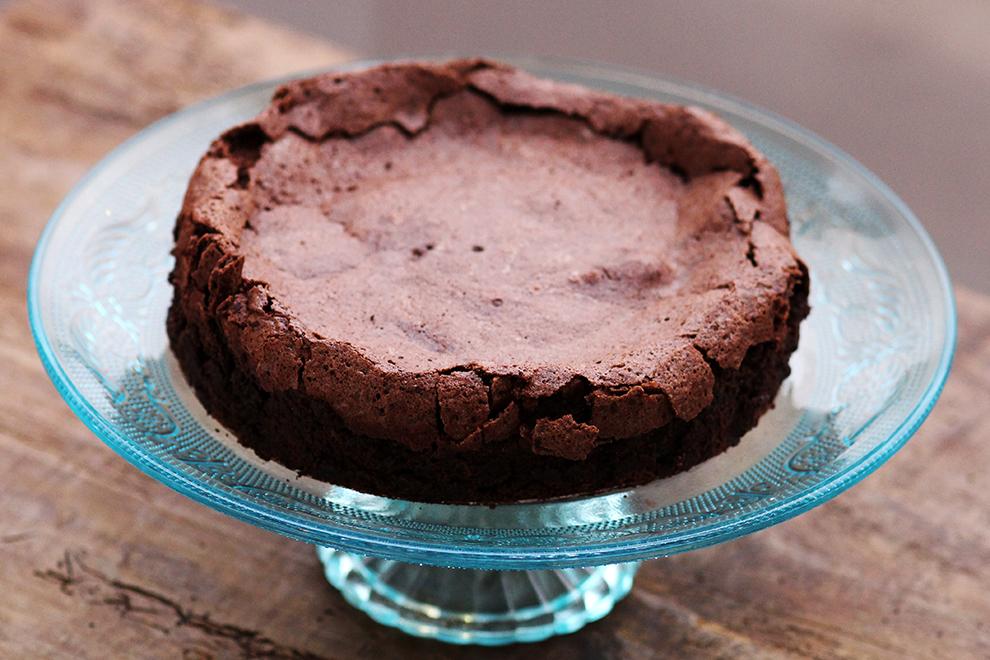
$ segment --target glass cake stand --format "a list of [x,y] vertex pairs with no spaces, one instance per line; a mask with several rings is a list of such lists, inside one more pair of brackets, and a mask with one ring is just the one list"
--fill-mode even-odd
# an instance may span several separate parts
[[204,412],[177,370],[166,341],[164,318],[170,299],[171,231],[188,176],[213,137],[261,110],[278,81],[251,85],[189,108],[157,122],[115,150],[79,183],[54,214],[39,242],[31,269],[28,296],[31,325],[41,358],[61,396],[98,437],[138,468],[187,496],[234,517],[317,546],[328,579],[353,604],[378,621],[416,635],[460,643],[496,644],[536,640],[575,630],[604,615],[630,590],[638,562],[723,542],[779,523],[826,501],[861,480],[903,446],[931,410],[948,373],[956,335],[953,300],[945,266],[915,217],[882,182],[845,154],[794,124],[737,100],[706,89],[621,70],[567,62],[522,60],[515,63],[537,74],[624,94],[709,107],[740,129],[778,166],[786,186],[795,244],[812,269],[812,310],[774,410],[735,448],[683,474],[632,489],[597,496],[500,506],[438,505],[386,499],[303,478],[246,450]]

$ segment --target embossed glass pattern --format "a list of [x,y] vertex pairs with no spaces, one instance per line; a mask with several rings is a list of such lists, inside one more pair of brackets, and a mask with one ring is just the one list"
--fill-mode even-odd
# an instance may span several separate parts
[[95,434],[137,467],[186,495],[233,516],[301,540],[391,560],[460,567],[542,569],[617,563],[667,555],[724,541],[775,524],[823,502],[863,478],[902,446],[929,412],[947,375],[955,336],[953,300],[944,266],[914,216],[883,184],[844,154],[790,123],[715,92],[631,73],[576,64],[518,61],[535,73],[630,95],[710,107],[743,131],[780,169],[788,196],[795,245],[811,267],[813,312],[803,326],[801,346],[792,361],[794,373],[779,394],[777,406],[739,446],[685,474],[629,490],[593,497],[496,507],[429,505],[370,496],[301,478],[242,449],[205,414],[175,368],[163,329],[170,298],[171,231],[189,173],[213,136],[253,115],[266,104],[275,83],[258,84],[192,107],[156,123],[113,152],[83,180],[56,211],[39,244],[29,279],[29,309],[39,353],[59,392]]

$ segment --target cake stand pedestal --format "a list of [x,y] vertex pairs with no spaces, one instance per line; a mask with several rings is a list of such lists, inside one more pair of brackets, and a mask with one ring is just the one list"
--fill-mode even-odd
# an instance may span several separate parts
[[639,563],[631,562],[586,568],[566,568],[551,570],[485,570],[433,567],[363,556],[319,546],[317,552],[328,580],[338,589],[349,603],[380,623],[397,628],[409,634],[457,644],[499,645],[518,642],[535,642],[556,635],[574,632],[588,623],[602,618],[630,591]]

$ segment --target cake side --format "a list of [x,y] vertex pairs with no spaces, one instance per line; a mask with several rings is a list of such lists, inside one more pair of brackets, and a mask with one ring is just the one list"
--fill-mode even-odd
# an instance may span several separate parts
[[[357,74],[323,76],[284,87],[257,120],[233,129],[215,143],[193,176],[176,228],[175,298],[169,313],[168,332],[181,366],[207,408],[263,456],[341,485],[417,499],[497,501],[574,493],[639,482],[686,468],[734,443],[763,413],[787,372],[786,361],[797,342],[797,326],[806,313],[807,273],[790,246],[782,192],[776,172],[739,134],[705,112],[616,97],[537,79],[505,67],[474,60],[440,65],[394,65]],[[586,130],[640,149],[645,160],[675,173],[677,228],[687,228],[693,245],[677,263],[694,278],[679,293],[691,303],[673,307],[648,273],[652,293],[641,294],[642,270],[633,272],[637,295],[678,322],[638,345],[629,357],[600,366],[583,354],[541,364],[530,357],[507,362],[458,354],[439,355],[437,369],[383,359],[385,342],[356,346],[364,337],[326,336],[299,314],[289,285],[278,283],[279,269],[265,271],[253,246],[268,213],[290,207],[270,185],[281,176],[276,146],[294,140],[325,147],[370,138],[391,130],[399,142],[444,129],[444,104],[490,105],[508,116],[559,117],[563,136],[576,121]],[[520,470],[544,475],[528,487],[510,473]],[[438,475],[449,475],[450,488],[436,493]],[[295,181],[298,190],[331,181]],[[715,248],[732,243],[731,260]],[[729,278],[711,263],[735,269]],[[636,462],[637,452],[657,460]]]
[[[229,350],[209,351],[196,326],[187,324],[181,307],[173,307],[169,319],[176,357],[205,407],[262,458],[273,460],[314,478],[360,491],[415,501],[457,503],[499,503],[571,496],[634,486],[684,471],[734,446],[771,406],[776,392],[789,373],[788,360],[798,342],[800,320],[808,313],[806,280],[792,293],[787,335],[781,342],[766,342],[750,348],[738,369],[715,368],[713,402],[688,422],[673,417],[672,412],[659,413],[670,421],[648,432],[609,442],[598,442],[580,461],[559,455],[534,453],[531,445],[520,433],[499,442],[499,425],[516,428],[518,413],[514,412],[487,427],[488,442],[444,444],[425,450],[413,450],[401,442],[359,435],[350,430],[330,404],[292,390],[271,394],[260,389],[252,375],[241,370]],[[627,406],[632,418],[641,414],[634,406]]]

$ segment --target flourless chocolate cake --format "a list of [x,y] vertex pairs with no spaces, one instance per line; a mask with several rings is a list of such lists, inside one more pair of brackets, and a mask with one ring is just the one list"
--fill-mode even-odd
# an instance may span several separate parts
[[620,97],[534,77],[504,65],[475,59],[440,63],[396,63],[356,73],[332,73],[284,85],[259,116],[216,140],[191,179],[177,226],[168,333],[178,362],[206,409],[262,457],[331,483],[377,494],[423,501],[491,503],[581,494],[637,484],[683,471],[737,443],[773,403],[807,312],[808,274],[791,246],[781,184],[774,168],[735,130],[705,111]]

